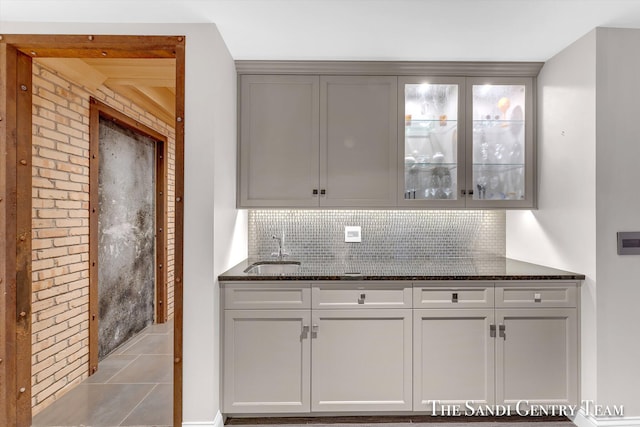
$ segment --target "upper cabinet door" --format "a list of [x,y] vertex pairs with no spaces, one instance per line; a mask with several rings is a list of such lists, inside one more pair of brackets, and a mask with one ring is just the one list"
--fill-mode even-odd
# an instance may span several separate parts
[[239,207],[306,207],[318,205],[319,157],[319,76],[296,76],[246,75],[241,77],[240,96],[240,130]]
[[379,76],[321,76],[320,84],[320,206],[339,207],[391,207],[396,205],[397,169],[397,77]]
[[535,207],[535,173],[533,123],[532,78],[469,78],[467,82],[467,179],[466,183],[467,207],[481,207],[520,208]]
[[398,149],[398,205],[403,206],[446,208],[465,207],[465,201],[459,190],[464,187],[465,177],[464,158],[465,149],[464,104],[465,78],[409,77],[399,78],[398,102],[400,106],[400,131]]

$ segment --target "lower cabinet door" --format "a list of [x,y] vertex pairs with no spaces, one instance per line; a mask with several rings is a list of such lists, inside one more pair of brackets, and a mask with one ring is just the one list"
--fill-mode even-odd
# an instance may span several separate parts
[[391,411],[412,409],[412,311],[408,309],[362,309],[360,310],[318,310],[313,312],[312,331],[312,411],[336,412],[345,411]]
[[225,310],[223,379],[224,399],[223,406],[226,414],[245,413],[310,412],[310,310]]
[[496,344],[496,399],[498,404],[510,405],[514,408],[519,404],[519,413],[526,413],[529,404],[577,404],[578,393],[577,326],[577,314],[575,308],[562,309],[556,308],[540,309],[496,309],[496,322],[498,326],[498,334]]
[[[414,310],[414,410],[431,412],[440,415],[462,415],[469,410],[473,414],[478,406],[494,404],[494,362],[495,344],[493,324],[495,310],[491,309],[426,309]],[[460,409],[461,414],[453,414],[446,411],[455,406]]]

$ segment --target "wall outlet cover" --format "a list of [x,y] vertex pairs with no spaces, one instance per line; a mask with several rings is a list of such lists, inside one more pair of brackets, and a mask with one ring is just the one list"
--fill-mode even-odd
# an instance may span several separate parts
[[345,242],[355,242],[360,243],[361,241],[361,227],[359,226],[345,226]]

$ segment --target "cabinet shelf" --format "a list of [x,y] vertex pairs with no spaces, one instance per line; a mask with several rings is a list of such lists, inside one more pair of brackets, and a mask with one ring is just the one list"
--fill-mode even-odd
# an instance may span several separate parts
[[450,169],[450,170],[458,168],[458,163],[441,163],[419,162],[415,162],[405,161],[405,167],[410,171],[413,167],[428,168],[442,167]]
[[513,123],[514,124],[520,124],[524,125],[525,121],[523,120],[517,120],[497,119],[478,119],[473,121],[474,124],[479,124],[492,123],[498,124],[502,123],[509,124]]
[[[457,123],[457,119],[447,119],[443,120],[437,119],[412,119],[410,120],[405,120],[405,127],[409,127],[422,124],[432,124],[437,123],[442,125],[442,127],[446,126],[446,124],[450,124]],[[443,126],[442,123],[447,123]]]
[[473,163],[473,167],[520,167],[524,167],[527,166],[523,163]]

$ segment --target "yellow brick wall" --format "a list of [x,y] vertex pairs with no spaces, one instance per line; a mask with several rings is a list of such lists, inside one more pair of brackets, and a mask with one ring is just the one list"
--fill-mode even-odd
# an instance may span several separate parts
[[173,128],[123,97],[104,86],[93,92],[68,80],[34,61],[33,70],[33,200],[32,226],[33,230],[32,357],[32,406],[34,415],[39,412],[88,376],[88,341],[89,175],[89,98],[92,96],[168,137],[168,263],[168,305],[169,319],[173,318],[174,203],[175,167],[175,134]]

